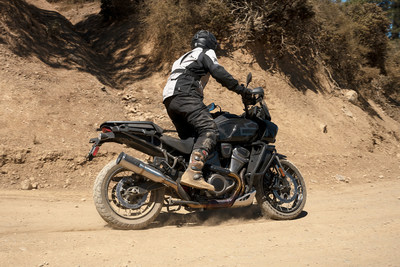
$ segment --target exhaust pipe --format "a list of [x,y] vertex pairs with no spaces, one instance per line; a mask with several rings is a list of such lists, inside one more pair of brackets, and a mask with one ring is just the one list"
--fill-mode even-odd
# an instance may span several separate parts
[[155,182],[164,184],[165,185],[173,188],[177,191],[177,183],[173,180],[167,177],[161,172],[155,168],[147,164],[146,164],[139,160],[126,154],[123,152],[121,152],[116,161],[116,163],[124,167],[129,170],[130,170],[151,180]]

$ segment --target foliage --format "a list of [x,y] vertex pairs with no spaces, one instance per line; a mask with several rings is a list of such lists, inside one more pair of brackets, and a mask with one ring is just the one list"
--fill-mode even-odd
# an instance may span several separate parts
[[391,25],[389,35],[391,39],[399,39],[400,37],[400,1],[396,1],[384,0],[381,1],[377,0],[347,0],[346,5],[360,4],[371,3],[376,5],[386,12],[387,16],[390,21]]
[[[264,65],[259,62],[265,69],[274,68],[293,77],[295,73],[303,77],[302,82],[309,82],[303,86],[308,89],[310,84],[318,84],[316,73],[321,66],[339,88],[351,88],[368,97],[375,97],[381,95],[400,95],[395,86],[399,86],[398,47],[389,44],[388,33],[390,22],[392,33],[395,28],[393,8],[398,1],[383,1],[349,0],[345,3],[341,1],[322,0],[165,0],[102,0],[102,13],[107,20],[116,20],[134,16],[140,21],[141,36],[152,48],[152,61],[158,63],[170,63],[188,49],[193,34],[202,28],[213,32],[228,54],[233,50],[239,48],[247,49],[255,54],[258,62],[263,57]],[[299,84],[293,84],[299,88]]]
[[101,0],[101,11],[100,13],[102,14],[105,21],[113,20],[117,20],[128,16],[134,14],[137,8],[141,1],[137,0]]
[[227,36],[226,28],[230,23],[229,11],[223,0],[206,0],[194,2],[190,0],[179,0],[181,1],[171,0],[160,1],[154,0],[149,0],[144,2],[144,9],[145,13],[142,16],[149,39],[154,41],[154,52],[153,50],[154,59],[158,61],[166,61],[174,59],[184,51],[190,48],[191,39],[195,32],[201,29],[211,29],[217,37],[220,40]]
[[400,105],[400,41],[398,38],[397,40],[391,41],[389,45],[389,54],[391,55],[387,60],[386,64],[387,68],[387,76],[386,74],[387,82],[381,88],[383,92],[397,103],[397,105]]
[[358,40],[359,45],[363,47],[365,51],[362,56],[367,60],[367,65],[371,67],[376,67],[380,69],[381,73],[385,73],[385,57],[386,57],[388,41],[386,35],[389,25],[389,21],[385,15],[380,9],[380,8],[373,4],[360,4],[356,5],[350,5],[345,11],[346,13],[355,23],[354,33]]
[[321,27],[318,36],[318,48],[325,63],[333,78],[341,88],[350,88],[355,90],[365,97],[370,97],[378,99],[383,95],[396,94],[395,90],[390,86],[395,86],[397,78],[393,74],[393,62],[389,61],[394,50],[389,49],[390,45],[387,36],[390,22],[381,8],[375,4],[365,3],[367,1],[351,1],[352,4],[338,5],[330,1],[317,1],[313,1],[317,11],[317,18]]
[[360,68],[359,64],[364,61],[361,56],[361,51],[365,49],[359,47],[353,31],[354,23],[341,11],[340,7],[327,0],[325,1],[321,1],[315,0],[314,4],[316,11],[316,19],[320,27],[315,37],[317,39],[318,49],[329,73],[332,73],[332,77],[339,87],[355,87],[355,77]]
[[310,19],[315,15],[312,7],[307,0],[282,0],[278,1],[264,0],[259,0],[255,1],[249,0],[234,0],[228,1],[228,5],[235,17],[234,25],[235,30],[233,37],[238,41],[243,40],[243,43],[259,40],[265,41],[277,52],[281,52],[290,46],[294,45],[298,46],[302,46],[304,42],[309,36],[304,36],[304,34],[309,34],[308,30],[310,23]]

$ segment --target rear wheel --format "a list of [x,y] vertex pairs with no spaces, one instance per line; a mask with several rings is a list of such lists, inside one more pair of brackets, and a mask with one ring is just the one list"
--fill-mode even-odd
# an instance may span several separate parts
[[262,210],[264,216],[274,219],[283,220],[295,219],[302,211],[305,205],[307,193],[304,180],[298,169],[290,162],[286,160],[280,160],[285,175],[283,178],[278,169],[272,166],[268,171],[262,181],[262,182],[257,185],[256,197],[258,204]]
[[162,209],[164,198],[165,188],[149,191],[145,190],[141,186],[148,182],[148,179],[124,168],[113,161],[104,167],[97,177],[94,186],[93,196],[96,208],[102,218],[114,228],[121,229],[142,229],[149,225],[158,215]]

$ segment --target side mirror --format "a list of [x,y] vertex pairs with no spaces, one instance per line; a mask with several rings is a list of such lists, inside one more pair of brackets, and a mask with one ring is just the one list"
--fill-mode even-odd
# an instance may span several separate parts
[[252,73],[250,72],[247,76],[246,84],[247,82],[246,86],[247,88],[249,84],[252,80]]

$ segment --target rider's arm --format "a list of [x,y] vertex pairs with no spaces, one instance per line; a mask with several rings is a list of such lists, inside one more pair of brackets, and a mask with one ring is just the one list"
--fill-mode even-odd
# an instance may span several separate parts
[[206,50],[202,58],[202,64],[219,83],[230,90],[240,94],[242,93],[243,87],[239,85],[238,81],[231,76],[233,75],[230,74],[225,70],[223,66],[219,65],[216,55],[214,50],[210,49]]

